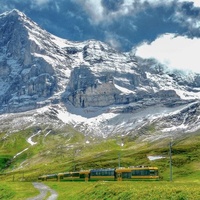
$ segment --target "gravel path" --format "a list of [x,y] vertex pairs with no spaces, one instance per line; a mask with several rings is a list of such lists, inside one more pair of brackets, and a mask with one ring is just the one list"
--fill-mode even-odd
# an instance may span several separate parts
[[46,196],[49,191],[51,194],[47,199],[48,200],[56,200],[58,196],[57,192],[53,190],[47,186],[42,183],[34,182],[33,184],[35,188],[39,190],[40,192],[40,194],[39,195],[35,197],[29,198],[26,200],[43,200]]

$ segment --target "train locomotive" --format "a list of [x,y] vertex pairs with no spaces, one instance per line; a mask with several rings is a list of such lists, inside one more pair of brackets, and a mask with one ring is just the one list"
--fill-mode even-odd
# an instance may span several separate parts
[[62,181],[101,181],[99,180],[106,181],[111,181],[140,180],[159,180],[159,176],[158,169],[157,167],[141,166],[132,166],[134,167],[123,168],[125,167],[115,168],[101,169],[97,169],[83,170],[75,172],[66,172],[55,174],[43,175],[38,177],[38,180],[45,181],[51,180]]

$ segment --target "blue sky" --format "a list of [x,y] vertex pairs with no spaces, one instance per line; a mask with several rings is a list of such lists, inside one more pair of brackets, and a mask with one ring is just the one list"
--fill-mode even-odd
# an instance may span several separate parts
[[[0,13],[11,10],[15,8],[23,12],[29,17],[36,22],[43,28],[57,36],[71,40],[80,41],[91,39],[96,39],[108,43],[115,48],[121,51],[129,51],[134,48],[136,55],[146,58],[154,58],[165,64],[178,69],[190,69],[194,71],[199,71],[200,61],[197,53],[200,49],[200,0],[0,0]],[[185,55],[188,55],[188,60],[184,60]]]

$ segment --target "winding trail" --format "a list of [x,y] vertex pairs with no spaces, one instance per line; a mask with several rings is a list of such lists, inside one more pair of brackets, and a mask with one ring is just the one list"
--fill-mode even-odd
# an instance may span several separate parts
[[[26,200],[41,200],[45,199],[50,200],[57,200],[58,195],[56,191],[53,190],[47,186],[42,183],[34,182],[33,184],[35,188],[39,190],[40,192],[40,194],[38,196],[29,198]],[[51,194],[47,199],[46,196],[49,191]]]

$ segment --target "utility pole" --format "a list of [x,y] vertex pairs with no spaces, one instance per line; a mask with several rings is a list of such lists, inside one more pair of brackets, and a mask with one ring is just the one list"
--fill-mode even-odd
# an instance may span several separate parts
[[76,169],[75,157],[76,155],[76,150],[74,148],[73,157],[73,166],[74,164],[73,168],[75,169],[73,169],[75,173]]
[[118,166],[120,169],[120,151],[118,154]]
[[172,143],[170,140],[169,148],[169,152],[170,164],[170,181],[172,181]]

